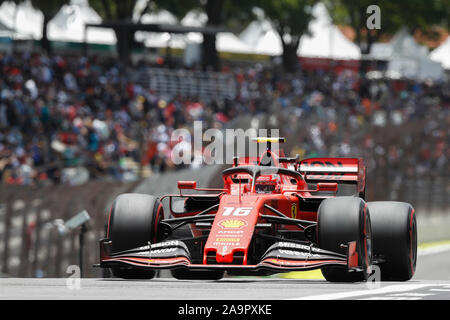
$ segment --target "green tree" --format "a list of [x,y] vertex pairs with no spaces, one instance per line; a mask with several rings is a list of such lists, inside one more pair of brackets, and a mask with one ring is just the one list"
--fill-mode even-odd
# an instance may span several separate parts
[[180,21],[187,13],[193,9],[200,8],[201,4],[199,0],[185,0],[181,1],[177,0],[149,0],[147,3],[147,7],[150,11],[155,10],[159,10],[164,9],[170,12]]
[[[226,6],[229,6],[232,1],[228,0],[188,0],[184,1],[170,0],[154,0],[158,8],[163,8],[173,13],[180,21],[191,9],[201,8],[207,15],[208,19],[206,27],[219,27],[223,25],[225,21]],[[220,67],[219,58],[216,47],[216,35],[209,33],[203,33],[202,56],[203,67],[206,68],[211,67],[216,70]]]
[[[102,18],[104,22],[112,22],[122,24],[131,23],[136,0],[122,0],[118,1],[114,0],[89,0],[90,5]],[[114,29],[117,40],[117,51],[120,59],[124,61],[128,59],[130,51],[134,43],[134,33],[128,29],[118,25]]]
[[[174,0],[149,0],[147,3],[147,7],[148,11],[156,11],[164,9],[170,12],[180,21],[184,18],[187,13],[193,9],[196,9],[200,7],[200,3],[199,0],[186,0],[182,1]],[[166,54],[166,60],[170,66],[171,60],[171,51],[170,47],[167,47]]]
[[[141,11],[141,16],[146,13],[153,12],[163,9],[173,13],[180,21],[190,10],[200,8],[207,14],[208,19],[207,26],[216,27],[220,27],[226,25],[230,22],[237,23],[248,22],[251,16],[251,8],[259,1],[255,0],[242,0],[238,2],[234,0],[148,0],[145,5],[145,9]],[[119,1],[111,0],[89,0],[90,5],[106,20],[128,22],[132,22],[132,16],[136,0],[123,0]],[[203,56],[203,66],[206,68],[211,66],[216,70],[220,67],[219,57],[216,48],[216,34],[204,33],[203,38],[202,50]],[[127,34],[125,29],[120,30],[115,30],[118,41],[119,56],[127,57],[129,53],[129,48],[131,44],[132,34]]]
[[[384,35],[392,35],[402,27],[407,27],[411,33],[418,29],[426,32],[432,25],[440,25],[448,28],[448,20],[450,9],[450,0],[434,0],[430,1],[416,0],[399,0],[395,1],[383,0],[361,0],[357,1],[347,0],[323,0],[328,8],[335,23],[350,25],[355,30],[356,36],[355,42],[360,47],[362,55],[370,53],[372,44],[377,41]],[[380,15],[381,21],[380,28],[370,29],[367,26],[367,20],[371,14],[367,12],[367,8],[372,5],[377,5],[380,10]],[[366,71],[366,63],[361,63],[362,72]]]
[[[180,19],[190,10],[200,5],[199,0],[185,0],[181,1],[173,0],[148,0],[136,20],[133,20],[133,15],[137,0],[123,0],[119,1],[113,0],[89,0],[90,5],[94,8],[105,21],[123,23],[135,23],[139,22],[142,16],[146,13],[156,12],[162,9],[166,9]],[[117,46],[119,57],[125,61],[129,57],[130,49],[134,44],[134,32],[124,28],[118,27],[114,29],[117,39]]]
[[[202,59],[204,67],[212,66],[214,70],[218,70],[220,65],[218,53],[216,47],[216,34],[203,34],[202,55]],[[225,0],[206,0],[203,5],[203,8],[207,14],[208,18],[207,26],[217,27],[223,24],[224,19],[223,10]]]
[[12,2],[16,4],[18,4],[24,1],[22,0],[0,0],[0,5],[2,5],[4,1],[5,2]]
[[47,28],[50,21],[57,13],[63,5],[68,4],[71,0],[31,0],[32,6],[39,10],[43,13],[44,19],[42,28],[42,32],[41,47],[49,54],[51,54],[51,45],[48,39]]
[[305,34],[309,34],[308,26],[313,17],[311,9],[316,1],[314,0],[279,0],[275,1],[269,0],[261,0],[257,2],[259,7],[264,10],[265,14],[271,21],[281,40],[283,51],[282,57],[284,69],[289,72],[294,72],[298,66],[298,62],[297,51],[301,37]]
[[93,7],[102,18],[109,21],[120,21],[131,22],[133,11],[137,0],[122,0],[118,1],[114,0],[89,0],[89,4]]
[[[177,0],[153,0],[157,9],[165,9],[171,12],[180,20],[191,10],[199,8],[205,12],[208,18],[206,27],[213,27],[217,28],[224,27],[230,27],[234,28],[243,24],[250,22],[253,17],[252,8],[259,2],[256,0],[242,0],[238,1],[234,0],[185,0],[181,1]],[[216,47],[216,34],[208,33],[203,33],[202,56],[202,60],[204,69],[211,67],[215,70],[220,69],[220,62],[218,53]]]

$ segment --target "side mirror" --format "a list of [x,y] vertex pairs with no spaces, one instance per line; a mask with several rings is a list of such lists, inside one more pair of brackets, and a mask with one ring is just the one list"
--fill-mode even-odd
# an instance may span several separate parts
[[177,186],[178,184],[178,189],[195,189],[196,187],[196,181],[178,181]]
[[337,192],[338,184],[336,183],[318,183],[317,186],[317,191],[328,191]]

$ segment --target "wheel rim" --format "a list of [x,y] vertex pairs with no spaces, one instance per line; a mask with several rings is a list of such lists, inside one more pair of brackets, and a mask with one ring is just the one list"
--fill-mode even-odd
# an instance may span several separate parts
[[[416,221],[413,215],[411,218],[412,224],[411,222],[410,237],[410,257],[411,269],[411,273],[414,275],[417,258],[417,238],[416,225]],[[414,212],[411,214],[414,215]]]
[[372,262],[372,235],[370,219],[369,215],[367,213],[367,207],[365,207],[364,210],[364,225],[362,235],[362,240],[364,248],[364,259],[362,259],[365,276],[366,277],[367,277],[370,271],[370,267]]

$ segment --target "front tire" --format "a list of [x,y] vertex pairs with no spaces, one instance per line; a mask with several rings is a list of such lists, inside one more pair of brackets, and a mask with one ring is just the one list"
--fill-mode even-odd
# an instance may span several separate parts
[[355,282],[367,280],[369,268],[372,262],[372,249],[371,222],[368,208],[363,199],[356,197],[338,197],[324,200],[319,207],[318,212],[318,221],[317,228],[318,244],[320,248],[332,251],[339,253],[346,254],[346,249],[341,247],[341,243],[345,245],[349,242],[356,241],[356,249],[358,253],[359,261],[358,265],[362,266],[363,271],[355,271],[349,272],[346,266],[338,267],[323,267],[321,270],[324,277],[327,281],[334,282]]
[[[112,206],[110,213],[107,233],[107,237],[112,241],[112,252],[114,253],[135,248],[141,246],[156,242],[157,238],[157,224],[159,219],[162,218],[163,212],[159,199],[154,196],[142,194],[121,194],[115,200]],[[135,268],[117,266],[110,269],[115,277],[127,279],[152,279],[155,275],[155,271]]]

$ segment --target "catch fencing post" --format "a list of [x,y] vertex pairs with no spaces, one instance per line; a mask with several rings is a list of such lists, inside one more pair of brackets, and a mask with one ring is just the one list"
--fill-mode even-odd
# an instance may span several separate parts
[[79,259],[80,277],[83,277],[83,257],[84,241],[84,237],[87,230],[87,223],[90,219],[90,217],[86,210],[83,210],[83,211],[79,213],[70,219],[65,223],[65,227],[69,229],[74,229],[78,227],[80,227],[79,238]]

